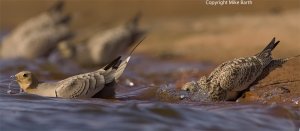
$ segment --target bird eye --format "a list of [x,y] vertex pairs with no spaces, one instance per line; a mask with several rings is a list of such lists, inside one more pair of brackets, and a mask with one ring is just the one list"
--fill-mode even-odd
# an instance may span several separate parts
[[28,74],[23,74],[23,77],[28,77]]

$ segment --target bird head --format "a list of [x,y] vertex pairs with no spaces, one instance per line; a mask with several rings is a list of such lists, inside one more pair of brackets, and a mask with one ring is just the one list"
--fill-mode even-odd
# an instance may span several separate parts
[[196,82],[197,81],[192,81],[185,84],[181,89],[182,90],[190,92],[195,92],[201,88],[207,88],[205,87],[207,84],[207,78],[204,76],[203,76]]
[[195,92],[195,91],[199,86],[197,82],[193,81],[189,82],[183,85],[184,86],[180,89],[182,90],[190,92]]
[[208,87],[208,83],[206,77],[205,76],[201,77],[198,81],[192,81],[185,84],[181,89],[182,90],[188,92],[189,96],[189,100],[190,99],[193,101],[205,101],[209,99]]
[[158,88],[156,93],[156,97],[162,101],[166,101],[175,102],[179,100],[188,100],[189,96],[188,92],[180,90],[179,90],[175,87],[171,85],[163,85],[159,87]]
[[24,90],[26,92],[27,89],[35,88],[37,86],[38,82],[38,81],[35,77],[32,72],[28,71],[24,71],[17,73],[15,76],[16,79],[18,83],[22,90]]

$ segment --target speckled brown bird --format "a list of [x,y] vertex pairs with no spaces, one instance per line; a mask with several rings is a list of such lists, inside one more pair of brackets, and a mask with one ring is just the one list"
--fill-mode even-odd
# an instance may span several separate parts
[[1,52],[0,50],[1,55],[0,55],[2,59],[10,59],[15,58],[32,59],[46,57],[50,55],[51,51],[55,49],[60,41],[69,38],[72,34],[69,28],[69,23],[71,18],[70,15],[63,12],[64,5],[64,1],[57,1],[50,9],[24,22],[14,29],[9,35],[5,37],[1,45]]
[[22,71],[15,75],[17,81],[21,89],[27,93],[50,97],[74,98],[91,98],[105,88],[110,86],[111,83],[115,82],[123,73],[131,57],[133,51],[142,41],[136,45],[130,54],[125,60],[121,60],[121,56],[112,61],[111,63],[100,69],[95,71],[83,74],[76,75],[57,82],[44,83],[39,81],[32,72],[28,71]]
[[268,75],[274,69],[279,67],[287,61],[298,56],[282,59],[273,59],[271,53],[273,49],[277,46],[280,41],[275,41],[274,37],[271,42],[259,53],[253,56],[239,58],[225,62],[220,65],[213,71],[212,71],[208,77],[204,76],[199,79],[198,81],[194,81],[186,83],[181,89],[190,92],[190,99],[197,101],[214,101],[231,100],[236,98],[240,92],[248,88],[252,84],[257,81],[262,79]]
[[132,46],[132,44],[141,38],[145,35],[146,31],[138,27],[139,20],[142,15],[139,13],[133,17],[130,21],[123,25],[100,33],[96,33],[82,42],[77,43],[73,43],[65,41],[60,43],[58,47],[60,53],[63,58],[67,59],[71,59],[84,66],[96,66],[103,65],[108,62],[109,62],[111,57],[115,57],[123,53]]

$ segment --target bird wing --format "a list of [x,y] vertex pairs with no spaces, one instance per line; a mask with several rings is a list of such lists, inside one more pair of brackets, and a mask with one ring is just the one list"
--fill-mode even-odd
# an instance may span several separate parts
[[225,65],[231,61],[226,61],[228,62],[225,62],[221,64],[211,72],[207,79],[208,80],[210,80],[215,76],[220,73]]
[[256,78],[260,75],[263,69],[263,66],[258,59],[254,55],[253,57],[249,57],[236,59],[230,62],[229,62],[225,65],[224,65],[222,69],[218,75],[218,80],[217,80],[220,87],[228,91],[241,91],[247,88],[248,88],[249,85],[254,82]]
[[121,60],[121,57],[118,57],[109,64],[103,68],[99,70],[105,70],[105,76],[104,74],[106,82],[106,83],[110,83],[113,82],[113,81],[118,79],[123,73],[125,69],[126,68],[129,61],[133,52],[140,44],[144,39],[144,37],[141,41],[134,46],[129,55],[125,60]]
[[92,73],[88,73],[75,76],[69,78],[62,81],[60,81],[60,83],[59,87],[55,89],[56,95],[57,97],[70,98],[90,98],[104,88],[105,84],[105,79],[101,72],[90,72]]

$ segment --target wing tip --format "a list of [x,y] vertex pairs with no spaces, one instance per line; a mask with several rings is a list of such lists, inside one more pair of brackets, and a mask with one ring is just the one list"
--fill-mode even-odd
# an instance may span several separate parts
[[125,61],[128,63],[131,57],[132,56],[128,56]]
[[109,70],[107,69],[113,68],[121,62],[119,62],[121,58],[121,56],[120,56],[118,57],[111,62],[102,69],[107,70]]

